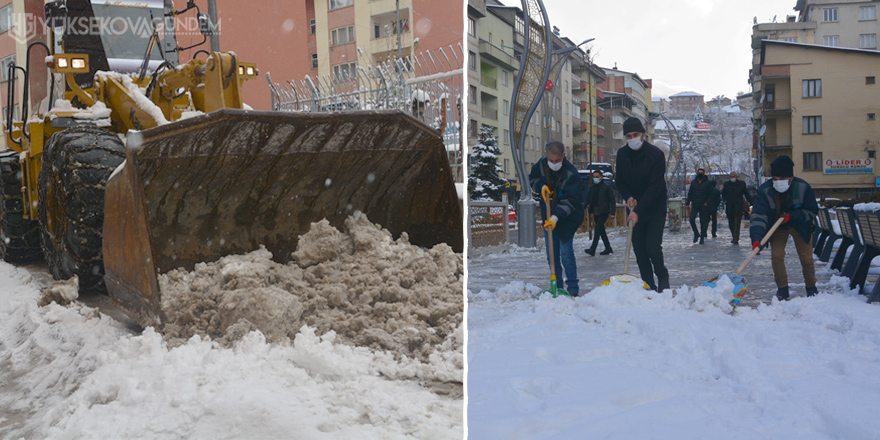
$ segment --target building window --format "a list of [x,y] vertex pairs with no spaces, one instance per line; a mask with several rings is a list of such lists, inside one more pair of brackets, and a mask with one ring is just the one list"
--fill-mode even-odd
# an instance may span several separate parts
[[803,98],[812,97],[821,97],[822,95],[821,79],[813,79],[809,80],[803,80]]
[[803,153],[803,171],[821,171],[823,168],[822,152],[818,152],[816,153]]
[[509,159],[504,159],[503,164],[503,171],[505,174],[509,174]]
[[476,37],[476,27],[475,20],[472,18],[468,17],[468,35],[473,36],[471,37]]
[[509,115],[509,101],[507,100],[503,100],[503,115]]
[[331,30],[331,45],[335,46],[338,45],[342,45],[354,42],[354,26],[349,26]]
[[823,21],[828,22],[834,22],[838,21],[838,8],[826,8],[824,9],[823,10]]
[[473,104],[477,104],[477,90],[476,86],[472,85],[469,85],[468,94],[468,99],[469,103]]
[[869,48],[871,49],[876,48],[876,34],[860,34],[860,48]]
[[318,68],[318,55],[317,53],[313,53],[311,54],[312,68]]
[[866,84],[868,85],[875,84],[875,77],[873,76],[869,76],[867,77],[866,78]]
[[803,134],[822,134],[822,116],[803,116]]
[[0,79],[4,82],[9,80],[9,66],[14,63],[15,63],[16,57],[15,55],[10,55],[1,59],[0,60]]
[[354,79],[356,74],[356,63],[344,63],[333,66],[333,73],[336,78],[342,80]]
[[11,4],[0,9],[0,33],[7,32],[12,28],[13,20],[13,9]]
[[469,122],[469,132],[471,137],[478,137],[478,124],[476,120],[472,119]]
[[310,33],[311,35],[315,35],[316,33],[316,20],[314,19],[310,19]]
[[329,4],[330,8],[328,9],[333,10],[338,9],[344,7],[350,6],[353,4],[353,0],[329,0]]
[[[20,120],[20,110],[19,106],[13,106],[12,109],[12,117],[13,121],[17,121]],[[3,120],[5,124],[6,119],[7,121],[9,111],[9,107],[4,107],[3,110]]]
[[476,55],[473,51],[469,51],[468,54],[468,64],[470,69],[472,70],[476,70]]
[[490,31],[488,34],[488,43],[492,44],[491,43],[493,42],[492,38],[492,34]]
[[504,145],[509,145],[509,130],[505,130],[507,129],[503,130],[503,141]]
[[564,91],[567,92],[569,91],[569,87],[568,89],[569,84],[568,80],[564,80]]
[[524,30],[525,26],[524,21],[518,14],[515,18],[515,30],[516,34],[520,35],[524,35]]
[[875,10],[875,6],[860,6],[860,20],[876,20]]
[[782,39],[785,42],[793,43],[797,43],[798,42],[798,38],[796,37],[787,37]]
[[876,114],[874,113],[868,113],[867,116],[867,120],[870,121],[875,121],[876,119]]
[[832,36],[824,36],[823,39],[823,44],[826,46],[830,46],[835,47],[839,46],[839,38],[836,34]]
[[508,86],[508,80],[509,82],[508,76],[508,72],[504,70],[502,70],[501,73],[501,81],[503,86]]

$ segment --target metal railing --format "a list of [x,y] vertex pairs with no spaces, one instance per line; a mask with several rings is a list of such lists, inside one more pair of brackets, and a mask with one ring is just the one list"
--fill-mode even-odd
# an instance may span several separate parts
[[507,201],[498,202],[482,201],[468,201],[469,226],[467,231],[468,245],[471,250],[478,247],[501,246],[510,246],[510,230],[511,223],[515,226],[516,222],[511,220]]
[[343,71],[338,74],[328,74],[314,78],[307,76],[300,80],[289,80],[283,83],[274,83],[268,73],[266,74],[271,93],[273,111],[313,112],[383,109],[397,109],[408,113],[441,133],[457,181],[464,182],[463,163],[462,111],[465,107],[462,102],[464,86],[463,68],[464,54],[460,43],[457,47],[451,46],[370,65],[357,65],[353,72]]

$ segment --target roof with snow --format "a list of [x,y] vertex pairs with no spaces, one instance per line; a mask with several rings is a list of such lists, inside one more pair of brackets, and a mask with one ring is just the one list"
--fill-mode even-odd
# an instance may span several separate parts
[[686,92],[681,92],[670,96],[670,98],[673,97],[679,97],[696,96],[703,97],[704,95],[691,91],[684,91]]

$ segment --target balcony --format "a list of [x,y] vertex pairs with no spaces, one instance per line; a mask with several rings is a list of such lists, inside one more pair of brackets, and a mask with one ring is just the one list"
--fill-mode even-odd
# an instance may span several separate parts
[[605,133],[603,128],[599,127],[597,127],[597,135],[600,137],[605,137]]
[[586,111],[587,109],[587,102],[585,101],[581,101],[580,103],[580,107],[582,111]]
[[572,116],[572,126],[575,131],[577,130],[577,126],[581,124],[583,121],[578,117]]
[[605,118],[605,113],[604,109],[597,107],[596,116],[599,118]]
[[763,109],[764,113],[768,115],[773,114],[790,114],[792,110],[791,107],[791,100],[775,99],[771,101],[767,99],[763,104]]
[[790,137],[778,136],[773,137],[765,137],[764,140],[765,145],[763,146],[767,150],[775,150],[792,149],[792,142]]
[[519,67],[519,63],[507,52],[501,48],[485,40],[481,39],[479,43],[479,50],[482,55],[490,58],[501,65],[508,70],[517,70]]
[[481,85],[483,85],[489,87],[493,89],[497,89],[497,78],[491,76],[487,74],[483,73],[482,75],[481,73]]
[[604,92],[601,90],[597,88],[596,91],[596,97],[599,101],[600,100],[605,98]]
[[482,107],[481,110],[481,116],[486,119],[495,120],[499,119],[498,118],[498,112],[497,108],[486,107]]

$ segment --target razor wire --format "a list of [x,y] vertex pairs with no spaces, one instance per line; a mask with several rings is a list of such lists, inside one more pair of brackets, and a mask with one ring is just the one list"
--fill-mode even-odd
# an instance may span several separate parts
[[303,112],[341,112],[355,110],[401,110],[441,133],[451,165],[458,168],[455,172],[460,175],[463,161],[462,133],[464,76],[463,64],[465,60],[463,48],[460,42],[457,47],[452,46],[401,57],[396,57],[374,64],[355,66],[353,72],[347,69],[313,78],[308,75],[300,80],[289,80],[284,83],[273,83],[270,74],[266,74],[272,97],[272,109],[276,111]]

